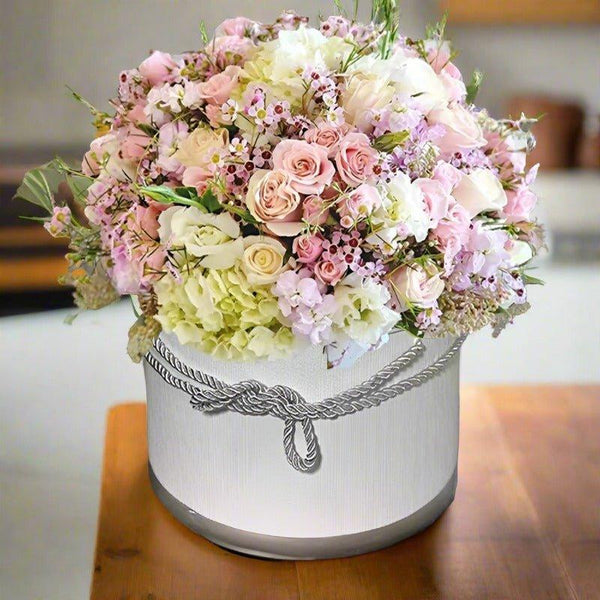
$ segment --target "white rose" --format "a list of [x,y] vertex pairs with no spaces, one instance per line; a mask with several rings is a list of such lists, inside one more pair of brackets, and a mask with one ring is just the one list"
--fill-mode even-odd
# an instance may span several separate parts
[[227,269],[231,267],[243,256],[243,242],[240,236],[240,226],[229,213],[212,214],[203,212],[195,207],[187,207],[171,206],[159,216],[159,235],[161,242],[170,246],[172,250],[184,249],[188,255],[202,258],[200,265],[207,268],[218,269]]
[[430,124],[441,124],[445,129],[445,133],[437,143],[443,153],[451,155],[458,151],[476,148],[484,146],[486,142],[480,126],[477,122],[473,114],[457,103],[450,106],[436,108],[428,114],[427,119]]
[[244,249],[242,259],[242,268],[249,283],[256,285],[262,285],[275,282],[280,274],[288,268],[284,263],[284,259],[286,252],[286,247],[280,242],[273,238],[265,236],[249,236],[244,238]]
[[214,161],[216,156],[229,145],[229,135],[227,129],[222,129],[214,130],[208,127],[200,126],[191,133],[187,138],[180,142],[178,149],[173,155],[176,160],[187,167],[201,167],[208,168]]
[[452,194],[456,201],[464,207],[468,212],[471,218],[484,211],[499,211],[507,204],[507,196],[500,182],[494,173],[488,169],[479,168],[473,170],[469,175],[463,175],[457,186],[453,190]]
[[447,104],[449,97],[443,83],[428,62],[422,59],[405,55],[401,50],[388,59],[381,59],[372,54],[363,57],[354,63],[349,69],[349,73],[364,78],[381,81],[389,85],[395,93],[405,94],[409,96],[416,96],[419,103],[426,114],[435,107]]
[[531,247],[527,242],[520,240],[514,240],[508,249],[509,257],[509,267],[515,267],[520,266],[528,262],[533,256],[533,252]]
[[442,82],[431,66],[423,59],[413,57],[407,59],[401,58],[402,62],[395,70],[393,77],[393,82],[397,92],[417,97],[417,100],[422,107],[425,114],[437,107],[448,102],[448,94]]
[[358,74],[351,77],[347,87],[342,96],[341,101],[341,105],[344,111],[346,122],[357,127],[362,131],[369,131],[373,128],[370,123],[372,116],[372,111],[381,109],[389,105],[394,94],[394,89],[387,82],[386,78],[372,77],[366,77]]
[[410,235],[414,236],[417,242],[421,242],[426,238],[430,223],[423,194],[420,188],[411,182],[409,176],[404,173],[397,173],[390,182],[384,185],[381,191],[382,199],[381,206],[372,214],[372,222],[375,227],[375,232],[366,240],[371,244],[381,249],[384,254],[391,254],[395,251],[398,241],[404,239]]
[[411,305],[415,305],[421,308],[431,308],[443,291],[445,286],[441,278],[441,273],[432,262],[422,266],[417,264],[398,268],[390,275],[390,283],[401,305],[406,308]]

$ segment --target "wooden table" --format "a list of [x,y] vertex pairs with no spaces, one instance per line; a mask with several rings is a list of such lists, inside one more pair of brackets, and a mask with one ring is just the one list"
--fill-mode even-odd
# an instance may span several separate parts
[[151,492],[147,472],[145,405],[140,403],[119,405],[109,411],[92,598],[96,600],[289,600],[353,600],[440,599],[447,600],[600,598],[600,387],[473,387],[462,390],[461,441],[458,490],[454,503],[431,529],[388,549],[353,558],[310,562],[273,561],[249,558],[230,553],[191,533],[171,517]]

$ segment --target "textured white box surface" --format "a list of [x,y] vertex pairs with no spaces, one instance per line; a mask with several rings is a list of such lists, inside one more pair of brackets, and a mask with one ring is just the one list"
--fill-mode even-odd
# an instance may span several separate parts
[[[149,458],[156,477],[173,496],[201,515],[228,526],[260,534],[291,537],[324,537],[357,533],[388,525],[407,517],[434,498],[453,475],[457,462],[459,413],[459,360],[455,357],[443,372],[418,388],[371,409],[333,420],[314,421],[322,455],[321,465],[315,473],[302,473],[293,469],[286,460],[282,441],[283,421],[269,416],[246,416],[227,411],[208,415],[192,409],[186,394],[168,385],[149,365],[145,364],[148,407]],[[255,378],[270,386],[280,384],[294,388],[309,401],[317,401],[360,384],[411,346],[412,340],[407,334],[395,334],[386,346],[361,358],[352,369],[325,369],[325,359],[319,351],[308,349],[292,359],[257,363],[228,363],[214,360],[193,350],[180,346],[172,336],[162,336],[167,345],[185,363],[229,383]],[[414,366],[400,373],[399,379],[418,372],[442,355],[454,340],[425,340],[426,350]]]

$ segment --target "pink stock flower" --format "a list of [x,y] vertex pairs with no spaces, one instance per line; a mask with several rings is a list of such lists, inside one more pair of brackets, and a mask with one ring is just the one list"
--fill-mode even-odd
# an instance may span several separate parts
[[318,263],[315,267],[315,275],[319,281],[326,285],[330,285],[335,286],[342,278],[346,272],[347,268],[346,264],[338,261],[326,260]]
[[323,240],[321,236],[310,234],[305,234],[295,238],[293,242],[292,248],[297,257],[298,262],[308,264],[316,262],[323,250]]
[[319,194],[331,183],[334,173],[334,167],[328,159],[326,150],[320,146],[311,144],[305,141],[287,139],[280,142],[275,148],[273,154],[273,164],[276,169],[282,169],[290,175],[292,187],[302,194]]
[[366,182],[372,178],[373,174],[373,169],[378,160],[378,153],[375,149],[371,147],[369,139],[364,133],[353,132],[346,135],[339,144],[339,150],[335,159],[339,175],[344,182],[354,187]]
[[452,62],[448,62],[438,75],[448,95],[449,100],[452,102],[461,102],[465,99],[467,92],[466,87],[463,81],[461,72]]
[[170,54],[159,51],[153,51],[151,55],[142,62],[139,67],[140,74],[149,81],[149,83],[153,86],[169,81],[173,70],[177,68],[177,64]]
[[507,202],[502,211],[508,222],[514,222],[525,221],[530,218],[531,213],[537,202],[537,197],[533,191],[527,187],[523,186],[519,186],[516,190],[506,191]]
[[448,190],[443,183],[435,179],[425,178],[419,178],[413,182],[422,192],[430,222],[430,228],[436,228],[442,218],[446,216],[452,199]]

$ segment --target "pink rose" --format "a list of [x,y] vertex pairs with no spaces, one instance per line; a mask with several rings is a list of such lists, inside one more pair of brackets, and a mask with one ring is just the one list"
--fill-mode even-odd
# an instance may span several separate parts
[[215,35],[218,36],[235,36],[244,37],[253,29],[257,26],[256,22],[244,17],[236,17],[234,18],[226,19],[216,28]]
[[434,179],[424,178],[419,178],[413,182],[422,192],[430,222],[430,227],[435,228],[441,219],[447,215],[451,200],[450,191],[446,189],[442,183]]
[[428,114],[427,119],[430,124],[441,124],[445,129],[445,133],[437,143],[444,155],[450,156],[459,151],[481,147],[486,145],[486,141],[483,136],[481,128],[477,122],[474,115],[459,104],[454,104],[448,107],[435,108]]
[[121,141],[120,146],[120,151],[126,160],[138,161],[143,157],[146,152],[147,147],[152,141],[150,137],[139,129],[134,124],[130,124],[120,130],[118,136]]
[[153,51],[151,55],[141,63],[138,69],[141,75],[149,81],[152,86],[168,81],[172,72],[177,66],[171,55],[160,51]]
[[239,59],[244,59],[256,45],[249,38],[241,37],[235,35],[226,35],[217,37],[205,48],[211,55],[219,68],[224,69],[227,65],[237,63]]
[[240,66],[228,65],[223,72],[214,75],[205,82],[200,84],[200,97],[204,99],[210,104],[216,105],[220,106],[228,100],[232,91],[236,84],[241,70]]
[[522,186],[513,191],[506,192],[507,202],[503,209],[503,214],[506,218],[508,222],[516,222],[529,220],[530,214],[537,202],[537,197],[533,191],[527,187]]
[[329,215],[329,210],[326,206],[326,203],[318,196],[308,196],[303,203],[303,220],[314,226],[323,224],[326,222]]
[[255,219],[266,224],[269,230],[279,236],[293,236],[298,234],[304,226],[301,220],[300,195],[292,186],[291,176],[285,171],[278,169],[272,171],[260,169],[255,171],[250,179],[246,196],[246,205],[249,211]]
[[298,262],[307,264],[314,263],[322,253],[323,249],[323,240],[319,235],[306,234],[297,237],[294,239],[292,248],[294,253],[297,255]]
[[339,174],[342,180],[349,185],[353,186],[357,186],[364,183],[372,177],[373,173],[373,168],[376,164],[378,159],[378,154],[376,150],[371,147],[368,137],[363,133],[353,132],[346,135],[340,143],[338,152],[335,159]]
[[347,265],[341,262],[336,262],[329,260],[318,263],[315,267],[315,275],[319,281],[326,285],[336,285],[343,277],[347,269]]
[[308,130],[305,135],[306,141],[321,146],[327,150],[329,158],[333,158],[337,152],[341,140],[347,132],[348,128],[347,126],[335,126],[325,122],[323,122]]
[[273,154],[273,163],[275,168],[284,170],[289,174],[292,187],[297,191],[303,194],[319,194],[331,183],[335,171],[333,165],[328,159],[326,150],[320,146],[311,144],[301,140],[282,140],[275,148]]
[[168,208],[168,205],[157,202],[151,200],[147,200],[148,206],[137,205],[135,209],[135,216],[136,228],[143,234],[153,239],[158,239],[158,229],[159,227],[158,218],[162,212]]
[[208,182],[212,179],[213,173],[203,167],[193,166],[191,167],[187,167],[183,173],[182,182],[184,186],[195,187],[200,195],[205,191],[206,191]]
[[349,218],[352,225],[360,220],[364,219],[380,206],[382,202],[381,197],[377,189],[373,186],[366,184],[362,184],[348,194],[342,196],[337,203],[337,212],[343,218]]

